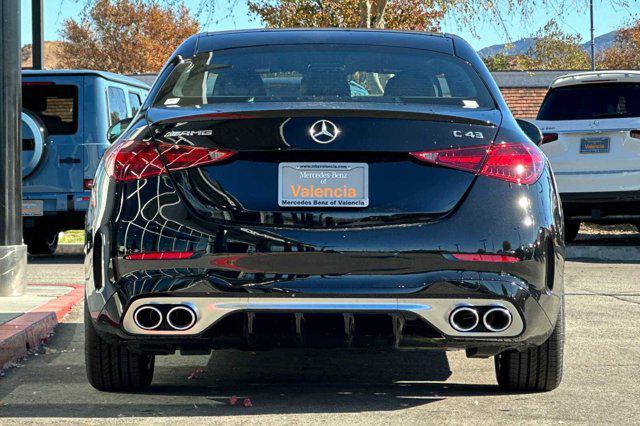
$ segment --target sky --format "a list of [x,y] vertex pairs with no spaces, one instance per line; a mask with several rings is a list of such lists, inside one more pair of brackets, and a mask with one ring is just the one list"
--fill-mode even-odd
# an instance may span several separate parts
[[[524,25],[520,18],[506,22],[508,29],[508,36],[512,41],[531,36],[551,18],[555,18],[566,32],[580,35],[584,41],[589,40],[589,23],[588,0],[574,0],[578,3],[584,3],[584,7],[576,7],[565,10],[560,16],[557,11],[540,9],[526,20]],[[200,13],[202,31],[258,28],[262,26],[259,20],[250,17],[244,0],[221,0],[218,8],[211,13]],[[640,0],[630,0],[631,6],[624,8],[611,6],[610,0],[595,0],[595,36],[605,34],[625,24],[635,16],[640,16]],[[65,19],[79,17],[84,0],[44,0],[45,32],[45,40],[60,40],[59,32]],[[460,27],[452,16],[448,16],[442,24],[443,31],[454,33],[463,37],[477,49],[509,41],[504,33],[497,31],[497,27],[488,24],[476,29],[475,36],[469,28]],[[31,43],[31,0],[21,0],[22,12],[22,44]],[[186,4],[195,14],[198,9],[200,0],[185,0]]]

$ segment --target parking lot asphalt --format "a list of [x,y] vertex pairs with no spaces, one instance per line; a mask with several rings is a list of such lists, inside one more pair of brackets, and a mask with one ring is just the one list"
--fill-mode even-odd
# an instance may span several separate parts
[[[296,350],[261,352],[218,351],[209,356],[171,356],[158,358],[154,382],[148,390],[137,394],[108,394],[93,390],[86,381],[84,369],[82,312],[80,304],[69,315],[45,348],[0,379],[0,423],[121,423],[126,419],[156,423],[211,423],[223,420],[235,423],[467,423],[601,423],[638,424],[640,418],[640,264],[568,262],[566,268],[567,306],[567,339],[564,380],[560,388],[552,392],[535,394],[504,394],[496,386],[491,359],[466,359],[463,352],[409,351],[340,351]],[[60,256],[55,258],[31,259],[28,272],[30,282],[61,280],[73,283],[82,282],[81,257]],[[239,397],[239,403],[232,406],[229,401],[232,396]],[[245,398],[250,398],[252,407],[241,406]]]

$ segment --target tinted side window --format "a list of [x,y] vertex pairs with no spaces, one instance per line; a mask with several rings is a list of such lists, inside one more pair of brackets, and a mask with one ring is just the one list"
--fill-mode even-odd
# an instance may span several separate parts
[[607,84],[586,84],[579,86],[560,87],[551,90],[545,99],[538,114],[537,120],[582,120],[629,117],[640,117],[640,83],[609,83]]
[[131,115],[129,116],[134,116],[139,110],[141,105],[141,101],[140,96],[138,93],[130,92],[128,92],[129,101],[131,110]]
[[120,88],[114,87],[108,87],[108,104],[109,110],[110,124],[113,124],[129,116],[128,114],[124,90]]
[[50,135],[67,135],[76,133],[78,126],[78,88],[74,85],[59,85],[51,83],[36,83],[27,82],[22,86],[23,108],[32,112],[42,120]]

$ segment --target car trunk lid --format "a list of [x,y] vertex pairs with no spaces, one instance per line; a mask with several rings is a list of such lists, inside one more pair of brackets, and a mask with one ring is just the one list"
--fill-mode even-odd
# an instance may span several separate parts
[[[497,133],[500,117],[499,111],[458,111],[446,113],[426,112],[418,110],[368,109],[361,106],[357,109],[327,107],[252,109],[243,105],[242,111],[224,110],[203,113],[200,109],[181,109],[159,108],[150,110],[147,116],[157,141],[163,144],[189,145],[203,148],[234,151],[236,155],[219,163],[170,172],[184,200],[200,217],[250,224],[288,226],[327,227],[379,225],[405,221],[428,220],[444,216],[455,208],[473,183],[475,177],[473,173],[423,163],[411,156],[411,152],[462,148],[470,146],[489,146]],[[353,179],[362,181],[358,191],[365,189],[366,204],[282,204],[282,190],[291,187],[290,195],[310,188],[313,200],[328,198],[326,193],[313,193],[325,184],[348,190],[350,184],[330,179],[324,182],[322,172],[332,171],[334,167],[362,167],[366,171]],[[293,167],[288,178],[283,176],[284,166]]]

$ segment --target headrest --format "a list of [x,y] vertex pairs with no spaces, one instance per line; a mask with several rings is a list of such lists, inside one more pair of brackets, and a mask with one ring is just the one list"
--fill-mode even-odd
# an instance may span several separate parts
[[344,97],[349,97],[351,94],[350,87],[345,74],[339,71],[315,70],[309,70],[304,76],[301,81],[301,96]]
[[384,94],[385,97],[397,97],[408,96],[406,97],[417,96],[432,97],[436,96],[433,80],[430,76],[410,73],[401,73],[389,79],[385,87]]
[[266,96],[266,93],[262,79],[258,74],[252,71],[244,70],[236,70],[230,69],[220,73],[216,79],[213,92],[213,96],[237,96],[241,97]]

